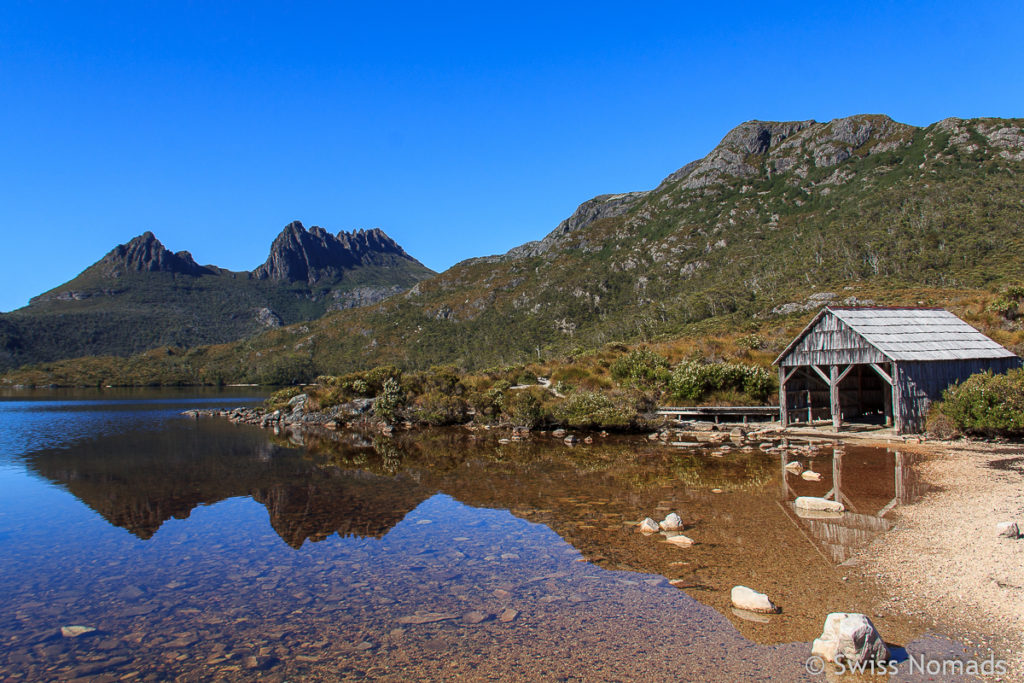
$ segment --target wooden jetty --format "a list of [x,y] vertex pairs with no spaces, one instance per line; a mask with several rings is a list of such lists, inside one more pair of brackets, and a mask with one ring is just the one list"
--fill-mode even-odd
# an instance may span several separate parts
[[657,410],[657,415],[670,418],[679,421],[693,421],[734,422],[739,421],[745,424],[751,419],[758,421],[774,421],[779,419],[779,406],[690,406],[688,407],[662,407]]

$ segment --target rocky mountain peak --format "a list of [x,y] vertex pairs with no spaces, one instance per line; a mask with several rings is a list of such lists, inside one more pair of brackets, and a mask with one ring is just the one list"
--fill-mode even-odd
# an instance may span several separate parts
[[118,245],[98,263],[106,276],[118,277],[127,272],[164,272],[197,276],[210,273],[213,271],[196,263],[189,252],[183,251],[175,253],[165,248],[152,232],[147,231],[124,244]]
[[304,281],[312,284],[326,278],[340,278],[344,270],[359,266],[380,265],[389,260],[398,259],[416,263],[398,244],[378,228],[351,232],[341,231],[335,236],[318,225],[306,230],[300,221],[294,221],[286,226],[272,244],[267,261],[252,272],[254,278],[293,281]]

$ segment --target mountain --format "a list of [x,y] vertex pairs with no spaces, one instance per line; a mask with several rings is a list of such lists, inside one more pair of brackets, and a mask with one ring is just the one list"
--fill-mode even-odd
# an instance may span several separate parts
[[1019,192],[1024,182],[1024,119],[947,119],[923,128],[899,123],[883,115],[859,115],[826,122],[747,122],[730,131],[706,157],[684,165],[651,190],[598,196],[586,202],[545,237],[502,254],[467,260],[375,306],[331,313],[316,322],[268,331],[244,343],[203,349],[164,360],[146,355],[117,370],[95,361],[22,376],[31,380],[68,381],[83,376],[132,381],[140,375],[163,380],[287,381],[388,363],[414,368],[449,362],[473,368],[510,364],[620,342],[703,334],[712,327],[744,330],[776,328],[790,317],[830,301],[944,305],[959,292],[991,291],[1024,280],[1024,203]]
[[266,328],[316,319],[328,311],[373,303],[405,290],[432,273],[379,229],[332,234],[317,226],[307,231],[300,222],[292,222],[275,238],[266,262],[251,272],[235,272],[209,265],[199,265],[187,251],[171,252],[149,231],[117,247],[72,280],[33,299],[27,307],[0,316],[0,369],[28,363],[91,355],[128,355],[161,346],[187,347],[232,341],[250,336]]

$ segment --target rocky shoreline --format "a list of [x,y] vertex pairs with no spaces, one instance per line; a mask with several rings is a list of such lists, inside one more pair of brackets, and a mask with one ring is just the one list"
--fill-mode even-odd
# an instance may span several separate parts
[[[292,398],[287,408],[272,410],[261,407],[238,407],[230,409],[191,409],[181,414],[194,418],[221,418],[235,424],[249,425],[280,432],[287,431],[315,430],[371,432],[389,435],[398,432],[437,428],[407,421],[391,423],[375,415],[373,411],[374,399],[357,399],[324,411],[306,410],[305,394]],[[711,456],[720,456],[733,450],[755,448],[774,454],[788,453],[796,457],[812,455],[833,445],[833,439],[801,438],[801,444],[789,443],[786,431],[774,423],[734,424],[694,421],[642,433],[632,433],[636,438],[682,448],[711,449]],[[472,436],[492,435],[500,443],[518,442],[538,437],[560,440],[567,446],[593,443],[595,439],[610,436],[607,430],[570,429],[557,426],[546,429],[533,429],[508,423],[482,425],[471,422],[457,426]]]

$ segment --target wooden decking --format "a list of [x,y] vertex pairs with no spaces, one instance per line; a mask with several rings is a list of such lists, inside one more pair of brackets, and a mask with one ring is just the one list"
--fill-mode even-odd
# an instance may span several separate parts
[[719,422],[724,421],[740,421],[745,424],[752,418],[758,421],[774,421],[779,419],[779,406],[691,406],[689,407],[662,407],[657,410],[657,415],[679,420],[699,420]]

